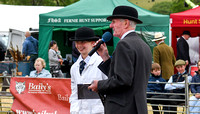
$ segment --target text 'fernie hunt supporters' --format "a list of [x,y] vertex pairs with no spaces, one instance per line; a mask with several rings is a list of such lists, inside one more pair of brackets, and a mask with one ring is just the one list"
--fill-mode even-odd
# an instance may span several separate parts
[[[99,23],[100,21],[100,23],[109,21],[105,18],[82,18],[80,19],[65,19],[64,18],[63,23]],[[47,24],[48,23],[62,23],[62,19],[60,18],[48,18]]]

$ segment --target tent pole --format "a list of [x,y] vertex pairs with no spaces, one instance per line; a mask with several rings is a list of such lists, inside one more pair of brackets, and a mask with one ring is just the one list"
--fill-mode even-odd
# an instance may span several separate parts
[[198,5],[196,5],[192,2],[189,0],[185,0],[185,2],[193,8],[198,7]]

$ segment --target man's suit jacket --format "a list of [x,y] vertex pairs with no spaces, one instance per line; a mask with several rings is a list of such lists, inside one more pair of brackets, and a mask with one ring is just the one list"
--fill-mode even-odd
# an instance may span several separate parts
[[184,60],[188,60],[190,64],[191,62],[190,61],[189,50],[189,46],[186,40],[182,37],[181,36],[177,43],[177,60],[181,59]]
[[168,80],[174,73],[174,65],[176,61],[172,47],[170,47],[163,42],[164,43],[160,43],[158,46],[154,47],[153,51],[153,55],[154,63],[158,63],[161,67],[162,77],[166,80]]
[[[152,60],[152,55],[149,47],[135,32],[131,32],[123,39],[119,41],[113,54],[112,59],[107,61],[99,66],[99,68],[103,70],[104,73],[108,72],[108,78],[107,80],[103,80],[98,82],[98,89],[99,93],[104,94],[106,95],[105,106],[105,114],[114,114],[112,113],[119,114],[147,114],[147,113],[146,90],[150,73]],[[109,69],[109,72],[105,71]]]

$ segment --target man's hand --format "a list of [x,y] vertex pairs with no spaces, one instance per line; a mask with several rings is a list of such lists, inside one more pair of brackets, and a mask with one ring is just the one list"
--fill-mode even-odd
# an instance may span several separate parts
[[59,59],[60,64],[62,62],[64,61],[61,59]]
[[90,86],[87,88],[93,91],[98,92],[98,87],[97,89],[98,84],[98,80],[94,80]]
[[184,61],[186,62],[186,66],[189,65],[189,61],[188,60]]
[[[109,59],[109,55],[107,47],[105,43],[101,44],[100,48],[97,50],[98,54],[102,57],[103,61],[105,61]],[[101,40],[98,40],[93,46],[95,47],[99,42]]]
[[62,59],[59,59],[60,64],[62,65],[63,61]]
[[27,56],[27,61],[29,61],[30,57],[31,56]]
[[195,96],[195,97],[199,99],[200,97],[200,93],[196,93]]

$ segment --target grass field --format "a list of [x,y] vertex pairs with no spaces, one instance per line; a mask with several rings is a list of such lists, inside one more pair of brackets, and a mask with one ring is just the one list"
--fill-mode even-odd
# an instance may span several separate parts
[[136,5],[148,10],[155,4],[158,3],[165,1],[173,1],[171,0],[127,0],[129,1]]

